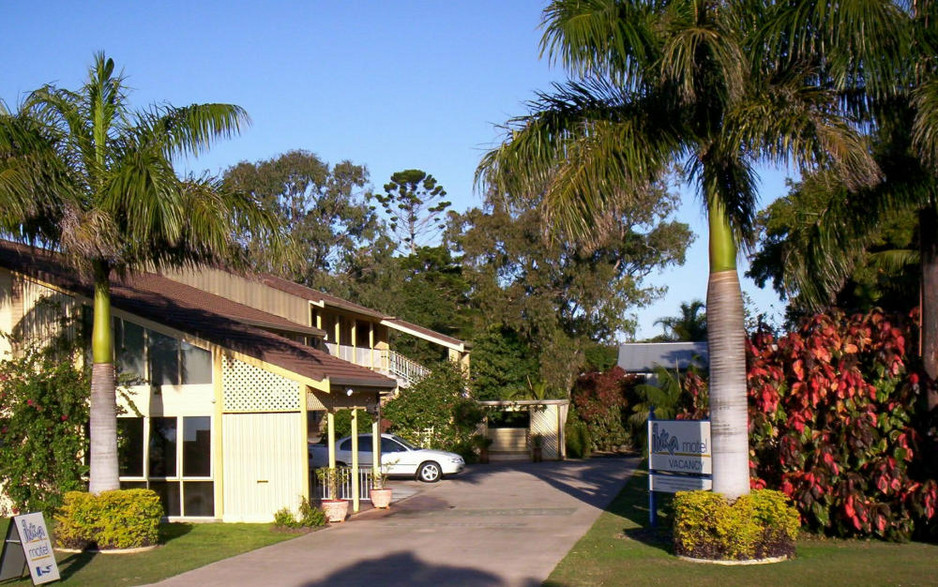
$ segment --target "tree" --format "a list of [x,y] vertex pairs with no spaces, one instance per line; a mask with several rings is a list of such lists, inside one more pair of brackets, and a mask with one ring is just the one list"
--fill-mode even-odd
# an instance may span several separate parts
[[222,189],[220,182],[208,177],[179,179],[172,168],[173,157],[198,154],[216,139],[234,134],[249,120],[243,108],[226,104],[205,104],[177,107],[162,105],[136,112],[129,110],[123,75],[115,72],[114,61],[101,53],[96,55],[86,83],[78,92],[47,86],[30,93],[16,113],[0,112],[0,229],[21,241],[51,245],[94,282],[90,421],[90,491],[94,493],[119,488],[117,446],[114,353],[111,324],[110,285],[113,274],[216,262],[234,257],[238,250],[234,235],[247,227],[267,231],[273,254],[282,242],[274,220],[248,197]]
[[276,215],[291,234],[304,263],[295,267],[276,266],[267,251],[268,246],[263,234],[248,234],[246,246],[252,267],[313,287],[322,287],[324,273],[344,270],[357,250],[372,243],[379,235],[379,226],[375,214],[365,203],[368,173],[365,167],[346,161],[331,166],[312,153],[300,150],[293,150],[271,159],[254,163],[242,162],[224,172],[224,183],[227,188],[249,194],[270,213]]
[[[789,299],[787,314],[789,323],[794,325],[798,319],[811,314],[813,308],[831,303],[844,310],[865,312],[875,307],[906,314],[919,304],[918,227],[915,210],[877,216],[868,220],[875,229],[862,231],[860,235],[846,235],[850,218],[838,223],[831,215],[837,213],[835,199],[858,199],[857,194],[850,198],[837,178],[828,173],[811,173],[791,185],[787,195],[775,201],[759,215],[760,241],[747,273],[762,288],[769,282],[778,294]],[[850,267],[849,274],[844,275],[839,287],[825,281],[824,266]],[[828,247],[819,242],[823,230],[832,224],[841,235],[833,239],[841,243]],[[868,204],[865,197],[859,196],[862,202]],[[832,295],[827,292],[828,287],[835,291]]]
[[701,300],[694,300],[689,303],[681,302],[680,307],[680,316],[666,317],[656,320],[655,323],[663,326],[665,332],[661,339],[665,341],[701,341],[707,339],[707,322],[706,313],[701,315],[700,311],[707,308]]
[[908,209],[918,213],[922,335],[921,353],[928,378],[928,409],[938,406],[938,257],[938,93],[938,63],[936,56],[936,13],[938,6],[933,2],[860,2],[839,4],[836,10],[827,10],[827,3],[801,1],[780,6],[774,38],[797,38],[798,42],[790,43],[784,58],[797,61],[811,60],[819,72],[815,83],[842,93],[844,105],[855,118],[874,131],[874,149],[883,169],[884,182],[860,194],[849,188],[831,187],[840,196],[830,199],[813,229],[811,257],[804,262],[805,271],[816,283],[809,286],[803,275],[796,278],[802,298],[814,308],[822,307],[841,287],[865,248],[878,233],[877,221]]
[[474,337],[472,341],[472,366],[470,372],[470,378],[474,397],[479,400],[505,400],[523,394],[532,380],[537,381],[540,377],[536,355],[516,331],[504,326],[494,325]]
[[431,374],[388,402],[383,411],[384,417],[392,423],[391,431],[420,446],[451,451],[466,455],[471,452],[471,440],[483,418],[483,414],[472,398],[466,394],[467,380],[459,367],[448,361],[443,361],[433,367]]
[[443,199],[447,193],[433,176],[419,169],[408,169],[391,174],[390,182],[384,185],[385,194],[374,194],[375,198],[382,206],[388,217],[390,230],[399,236],[400,242],[405,243],[407,250],[412,254],[416,253],[418,248],[418,238],[429,240],[440,233],[445,225],[445,211],[452,203]]
[[772,23],[770,7],[760,3],[689,0],[650,2],[554,0],[545,11],[543,49],[552,59],[559,57],[578,79],[541,94],[531,105],[532,114],[509,121],[506,142],[483,157],[477,177],[510,199],[543,192],[543,209],[555,229],[569,236],[587,239],[674,163],[681,163],[689,181],[695,182],[708,214],[710,263],[707,310],[710,357],[714,491],[732,497],[749,492],[746,398],[744,313],[736,265],[738,247],[751,244],[756,195],[756,164],[763,160],[792,161],[800,167],[828,161],[856,184],[873,181],[877,169],[863,148],[862,137],[839,115],[839,94],[809,84],[816,71],[810,62],[782,63],[773,58],[786,47],[768,45],[763,35]]
[[[454,217],[447,235],[461,259],[466,278],[471,283],[473,303],[485,324],[477,330],[482,337],[489,324],[498,324],[514,332],[535,355],[540,366],[539,379],[551,389],[551,395],[566,394],[583,364],[582,351],[597,342],[612,343],[619,332],[629,332],[634,329],[634,320],[627,314],[630,309],[645,304],[660,294],[660,290],[643,285],[643,278],[656,269],[683,262],[686,246],[694,239],[687,225],[670,220],[674,202],[658,186],[633,202],[613,227],[589,246],[546,237],[538,211],[532,206],[509,206],[495,198],[482,209],[473,209]],[[516,385],[527,386],[523,378]]]

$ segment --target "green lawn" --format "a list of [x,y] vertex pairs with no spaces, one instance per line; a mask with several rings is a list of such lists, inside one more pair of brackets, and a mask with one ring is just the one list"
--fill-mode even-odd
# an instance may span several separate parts
[[[71,586],[85,586],[92,587],[148,584],[206,565],[212,562],[292,538],[297,535],[272,532],[272,524],[225,524],[217,523],[193,524],[174,523],[161,526],[161,546],[151,551],[137,554],[57,553],[56,557],[63,584]],[[32,584],[28,576],[25,580],[5,582],[2,587]],[[5,536],[9,520],[0,518],[0,536]]]
[[647,472],[638,472],[609,508],[555,569],[545,584],[551,586],[586,585],[680,585],[732,587],[737,585],[826,587],[832,585],[864,586],[881,585],[938,585],[938,545],[918,543],[900,544],[872,541],[820,539],[809,537],[798,541],[796,559],[775,564],[733,567],[685,562],[670,555],[670,533],[666,530],[652,530],[648,526]]

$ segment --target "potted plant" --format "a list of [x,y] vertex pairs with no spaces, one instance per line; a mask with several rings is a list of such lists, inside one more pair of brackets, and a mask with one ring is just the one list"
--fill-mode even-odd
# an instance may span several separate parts
[[346,518],[348,509],[348,501],[339,498],[339,486],[345,483],[348,479],[349,473],[346,468],[325,467],[316,469],[317,477],[321,484],[326,490],[326,498],[321,500],[322,508],[330,522],[342,522]]
[[380,509],[388,509],[392,498],[392,490],[387,484],[388,470],[389,464],[385,463],[379,468],[373,469],[372,486],[370,490],[370,497],[373,507]]
[[493,443],[493,439],[488,437],[484,434],[480,433],[472,437],[473,447],[478,449],[478,462],[484,464],[489,463],[489,448]]
[[531,438],[532,452],[532,458],[533,462],[541,462],[543,457],[543,439],[542,435],[538,434],[534,434]]

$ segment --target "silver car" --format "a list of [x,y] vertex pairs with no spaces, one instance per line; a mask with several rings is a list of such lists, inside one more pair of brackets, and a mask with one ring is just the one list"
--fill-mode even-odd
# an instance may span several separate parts
[[[413,477],[422,482],[432,483],[440,480],[443,476],[457,474],[465,468],[465,461],[460,455],[444,451],[420,448],[393,434],[381,434],[381,459],[382,467],[389,476],[402,476]],[[358,435],[359,466],[370,466],[373,462],[372,434]],[[352,437],[348,436],[336,441],[336,466],[350,465],[352,461]],[[323,444],[309,445],[310,465],[315,468],[328,466],[328,447]]]

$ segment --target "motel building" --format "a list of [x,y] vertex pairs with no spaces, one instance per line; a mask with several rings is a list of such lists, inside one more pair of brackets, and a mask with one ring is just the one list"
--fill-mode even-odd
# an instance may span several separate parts
[[[307,446],[339,410],[366,411],[379,415],[381,402],[425,375],[426,369],[389,349],[389,335],[396,330],[441,346],[450,359],[468,369],[468,345],[456,339],[273,276],[238,275],[221,270],[201,269],[162,274],[146,273],[112,281],[112,307],[117,369],[141,382],[118,394],[121,488],[150,488],[160,495],[168,519],[201,519],[231,522],[270,522],[275,511],[287,506],[295,511],[302,496],[313,498]],[[15,334],[23,339],[44,340],[53,335],[62,315],[91,324],[91,282],[76,273],[54,253],[0,240],[0,333]],[[0,337],[0,358],[18,351],[6,337]]]

